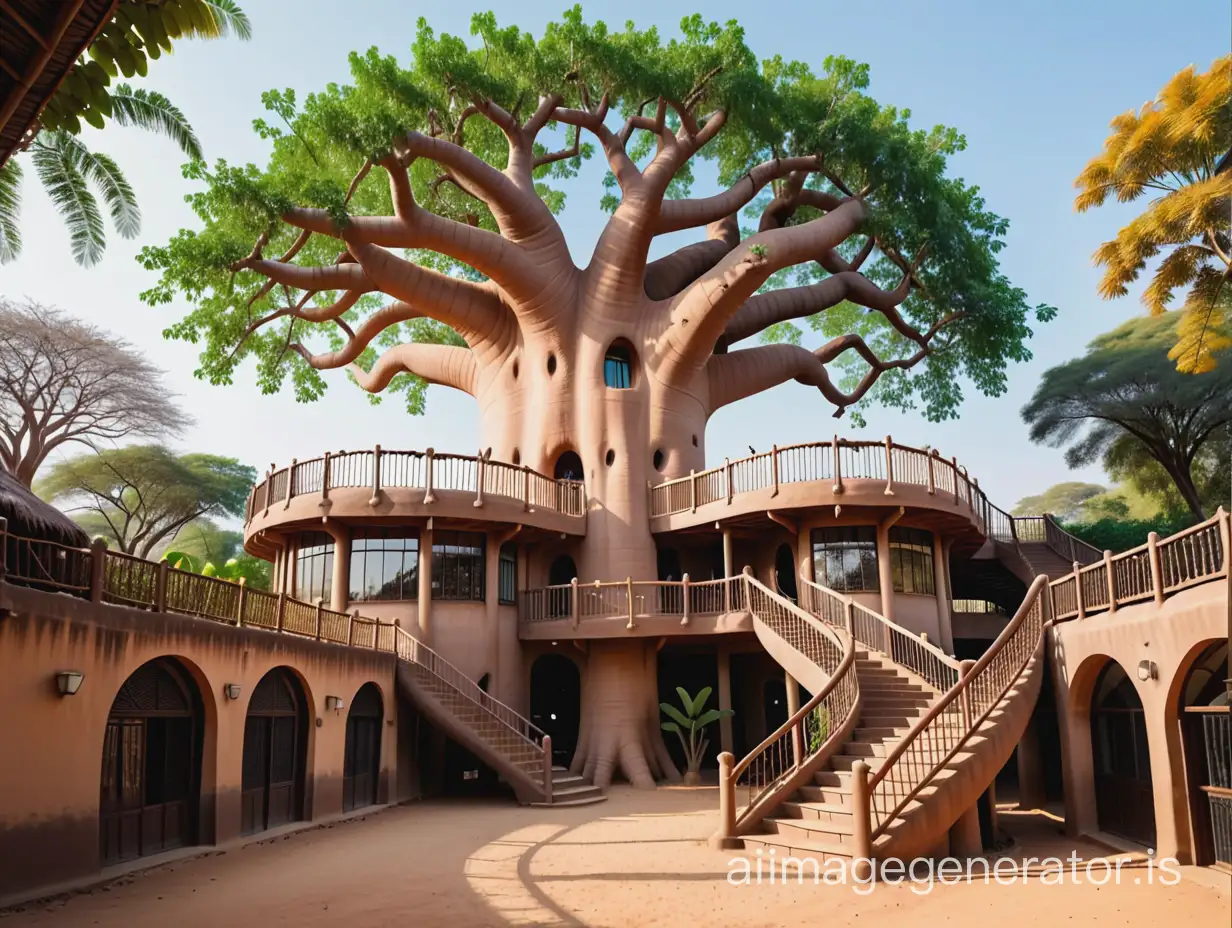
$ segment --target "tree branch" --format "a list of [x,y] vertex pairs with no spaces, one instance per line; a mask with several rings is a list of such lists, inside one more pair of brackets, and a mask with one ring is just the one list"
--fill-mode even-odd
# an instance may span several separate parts
[[796,172],[804,172],[821,169],[820,157],[808,156],[770,160],[755,167],[738,182],[722,193],[707,198],[664,201],[655,224],[656,235],[704,225],[736,213],[747,204],[770,182]]
[[707,226],[707,240],[682,247],[673,253],[648,264],[644,281],[644,290],[647,296],[654,300],[666,300],[677,294],[703,274],[711,269],[725,256],[739,244],[739,227],[735,216],[729,216]]
[[405,372],[418,376],[429,383],[448,386],[473,395],[476,390],[477,367],[474,355],[469,349],[454,346],[431,344],[405,344],[389,349],[379,358],[370,372],[352,364],[350,369],[360,387],[371,393],[381,393],[397,374]]

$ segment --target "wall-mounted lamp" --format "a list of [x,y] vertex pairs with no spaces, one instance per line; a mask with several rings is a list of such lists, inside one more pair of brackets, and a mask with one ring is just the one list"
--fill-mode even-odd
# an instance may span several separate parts
[[331,709],[335,711],[341,710],[346,705],[340,697],[327,695],[325,699],[325,704],[327,709]]
[[240,684],[232,683],[228,683],[223,686],[224,695],[230,700],[237,700],[240,698],[242,690]]
[[80,688],[84,678],[84,674],[79,671],[72,670],[68,671],[63,671],[56,674],[56,680],[58,692],[62,696],[71,696],[76,694]]
[[1139,680],[1144,682],[1158,678],[1158,671],[1157,664],[1150,660],[1143,660],[1138,663],[1137,674]]

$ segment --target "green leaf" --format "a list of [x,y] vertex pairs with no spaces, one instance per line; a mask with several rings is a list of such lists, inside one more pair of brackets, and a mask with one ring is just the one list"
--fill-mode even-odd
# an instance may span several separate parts
[[699,716],[702,712],[706,704],[712,693],[712,688],[706,685],[697,695],[694,699],[692,705],[690,712],[691,716]]
[[204,156],[201,146],[191,126],[182,112],[167,98],[158,92],[121,84],[110,91],[113,104],[113,118],[119,125],[136,127],[160,134],[173,140],[185,155],[192,160],[201,160]]
[[697,718],[696,724],[699,729],[703,728],[708,725],[712,724],[722,717],[720,710],[714,709],[705,712]]
[[661,722],[661,728],[662,730],[675,733],[680,734],[680,727],[674,722]]
[[217,27],[217,37],[224,38],[234,33],[237,38],[246,41],[252,38],[252,29],[251,24],[247,16],[233,0],[204,0],[204,5],[208,8]]
[[78,264],[88,268],[100,260],[105,249],[105,230],[98,204],[77,164],[72,151],[64,142],[72,138],[67,133],[57,132],[45,141],[41,132],[34,148],[32,158],[39,178],[69,230],[73,255]]
[[19,163],[11,159],[0,171],[0,264],[13,261],[20,253],[22,244],[19,225],[20,203],[20,185],[22,177],[22,170]]
[[660,707],[662,711],[678,724],[687,730],[692,728],[692,721],[688,718],[675,707],[667,703],[660,703]]
[[694,715],[692,699],[687,692],[681,687],[677,686],[676,691],[680,699],[685,712],[691,719]]
[[93,152],[77,137],[61,133],[59,140],[73,159],[78,170],[102,195],[117,231],[124,238],[133,238],[140,232],[141,216],[134,192],[117,164],[107,155]]

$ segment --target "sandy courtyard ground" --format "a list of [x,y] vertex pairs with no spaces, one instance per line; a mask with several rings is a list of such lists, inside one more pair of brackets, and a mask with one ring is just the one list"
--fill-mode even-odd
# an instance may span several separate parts
[[[1232,924],[1232,895],[1215,887],[1218,875],[1182,868],[1178,885],[1147,884],[1145,861],[1130,862],[1121,871],[1121,885],[1041,884],[1037,874],[1008,887],[976,882],[951,885],[878,886],[862,895],[838,885],[729,885],[729,852],[712,851],[704,842],[716,819],[715,790],[661,789],[651,794],[617,786],[606,803],[575,809],[519,808],[506,801],[436,801],[393,808],[371,816],[136,873],[88,892],[38,903],[0,916],[4,928],[99,926],[301,926],[598,926],[776,926],[794,924],[861,925],[907,916],[917,925],[967,926],[1171,924],[1210,928]],[[1067,855],[1074,849],[1083,860],[1101,856],[1098,846],[1060,839],[1056,822],[1036,816],[1002,815],[1002,824],[1019,839],[1011,857]]]

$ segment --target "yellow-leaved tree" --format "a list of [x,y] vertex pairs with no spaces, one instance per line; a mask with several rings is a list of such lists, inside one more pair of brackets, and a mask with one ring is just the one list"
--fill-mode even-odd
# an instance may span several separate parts
[[1232,244],[1229,237],[1232,230],[1232,168],[1224,157],[1232,146],[1232,55],[1216,60],[1206,73],[1196,73],[1193,65],[1179,72],[1161,89],[1158,98],[1113,119],[1103,152],[1089,163],[1076,180],[1076,210],[1080,213],[1109,201],[1131,202],[1150,195],[1149,207],[1095,252],[1094,261],[1106,270],[1098,290],[1105,300],[1123,296],[1148,263],[1162,255],[1142,298],[1152,316],[1164,313],[1180,298],[1183,317],[1178,328],[1178,341],[1169,356],[1183,373],[1203,373],[1215,366],[1215,353],[1232,344],[1227,327],[1232,320]]

